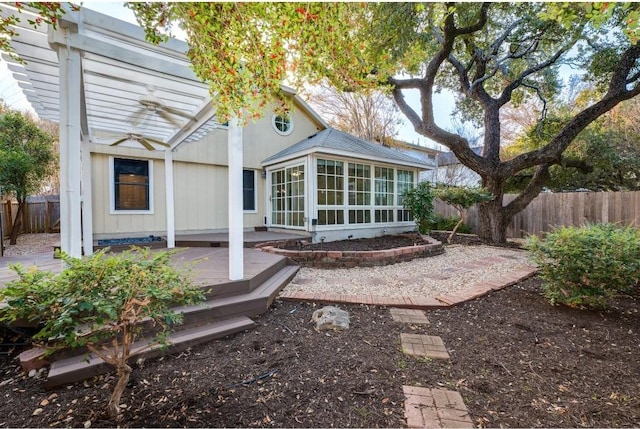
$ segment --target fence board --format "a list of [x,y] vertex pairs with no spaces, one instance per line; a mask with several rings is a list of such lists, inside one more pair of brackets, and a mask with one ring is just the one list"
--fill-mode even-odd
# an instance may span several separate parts
[[[26,209],[23,213],[23,233],[32,233],[59,232],[59,220],[60,212],[59,201],[46,200],[44,201],[28,201],[26,204]],[[6,200],[0,204],[0,210],[2,210],[2,214],[3,230],[5,237],[9,236],[14,218],[17,213],[18,203]]]
[[[539,195],[521,212],[516,215],[507,229],[507,236],[511,238],[521,238],[527,235],[537,235],[551,230],[558,226],[581,226],[587,223],[598,223],[607,222],[640,226],[640,191],[633,192],[553,193],[543,193]],[[454,208],[435,198],[434,204],[436,213],[446,216],[458,216]],[[467,223],[474,232],[478,233],[478,219],[477,210],[474,206],[467,214]],[[505,195],[505,204],[513,200],[516,195]]]

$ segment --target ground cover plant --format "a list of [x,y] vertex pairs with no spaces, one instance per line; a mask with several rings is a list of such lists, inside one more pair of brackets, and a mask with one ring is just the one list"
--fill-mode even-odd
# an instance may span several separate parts
[[[182,315],[169,309],[173,305],[194,303],[205,299],[201,289],[191,283],[187,272],[169,266],[169,257],[173,252],[150,252],[150,249],[136,248],[114,255],[107,254],[108,248],[83,259],[70,257],[63,253],[62,258],[67,267],[59,274],[13,266],[20,278],[6,284],[5,288],[0,290],[0,300],[6,300],[7,306],[0,309],[0,321],[9,322],[24,320],[37,323],[39,327],[32,339],[51,353],[66,349],[84,348],[114,367],[118,379],[113,389],[106,408],[112,418],[118,416],[120,409],[120,399],[127,385],[132,369],[130,365],[131,358],[145,349],[166,343],[166,337],[172,327],[181,322]],[[134,343],[141,337],[144,325],[155,327],[150,335],[155,337],[145,346],[134,348]]]

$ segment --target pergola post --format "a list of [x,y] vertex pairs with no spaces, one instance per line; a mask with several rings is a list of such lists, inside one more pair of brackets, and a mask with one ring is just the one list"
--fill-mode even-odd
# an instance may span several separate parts
[[93,254],[93,221],[92,198],[92,178],[91,153],[88,147],[88,143],[83,140],[81,153],[82,161],[82,178],[81,182],[82,192],[82,239],[84,255],[88,256]]
[[166,205],[166,219],[167,249],[175,248],[175,216],[174,185],[173,156],[173,151],[169,150],[164,151],[165,181]]
[[[81,59],[79,51],[63,45],[57,45],[59,64],[60,86],[60,182],[61,186],[60,205],[61,250],[73,257],[82,257],[81,221],[81,116],[80,112],[81,98],[80,88],[81,78]],[[61,27],[60,31],[65,32],[65,37],[69,37],[70,30]]]
[[241,280],[244,276],[244,268],[243,249],[244,245],[243,234],[243,144],[242,128],[239,125],[238,118],[233,118],[229,121],[228,142],[228,178],[229,182],[228,193],[229,243],[229,280]]

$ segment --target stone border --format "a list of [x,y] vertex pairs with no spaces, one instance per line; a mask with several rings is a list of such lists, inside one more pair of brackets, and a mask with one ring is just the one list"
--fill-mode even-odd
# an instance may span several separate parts
[[404,262],[420,257],[427,257],[439,255],[445,252],[442,243],[428,236],[420,235],[426,244],[376,251],[333,251],[311,250],[289,250],[280,248],[277,246],[291,246],[300,244],[301,240],[292,240],[263,243],[255,246],[263,251],[287,257],[295,261],[303,267],[322,268],[344,268],[381,266]]

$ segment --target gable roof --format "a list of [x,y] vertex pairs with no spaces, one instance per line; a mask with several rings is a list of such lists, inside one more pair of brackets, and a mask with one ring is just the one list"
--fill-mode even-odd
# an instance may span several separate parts
[[422,169],[428,169],[434,167],[434,162],[418,152],[413,153],[404,149],[393,148],[370,142],[333,128],[327,128],[297,143],[266,159],[261,163],[264,167],[313,153],[318,153],[385,162],[395,164],[414,167]]
[[[437,155],[437,165],[440,167],[461,164],[461,163],[458,159],[453,152],[442,152]],[[470,149],[475,153],[481,157],[484,146],[475,146]]]

